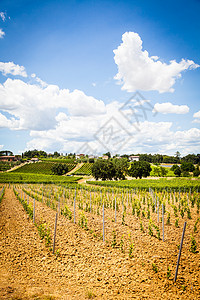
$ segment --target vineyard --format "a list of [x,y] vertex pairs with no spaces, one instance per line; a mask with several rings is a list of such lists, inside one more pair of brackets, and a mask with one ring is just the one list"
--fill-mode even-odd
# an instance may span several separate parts
[[[21,167],[17,169],[12,171],[14,173],[27,173],[42,174],[51,175],[52,173],[52,168],[53,166],[56,162],[52,162],[48,161],[46,162],[39,162],[26,164]],[[74,163],[65,163],[66,166],[67,164],[68,170],[69,171],[71,171],[74,167],[75,169],[76,164]],[[61,161],[57,160],[57,162],[57,163]]]
[[24,173],[10,172],[8,173],[0,173],[0,183],[45,183],[49,183],[53,184],[58,183],[56,184],[63,183],[74,183],[78,181],[82,177],[71,177],[65,176],[49,175],[29,173]]
[[79,169],[72,174],[76,175],[91,175],[92,173],[92,168],[93,164],[91,163],[85,163],[79,168],[81,169]]
[[4,172],[5,171],[10,170],[12,168],[21,164],[22,163],[18,161],[16,162],[2,162],[1,160],[0,165],[0,171]]
[[[29,217],[29,222],[33,222],[38,233],[48,252],[56,258],[57,267],[63,275],[59,279],[64,285],[63,280],[71,282],[76,286],[75,295],[80,299],[96,298],[115,299],[147,298],[156,299],[198,299],[200,291],[200,270],[199,260],[200,238],[200,220],[199,216],[200,202],[200,195],[193,180],[194,186],[187,191],[181,190],[160,189],[150,188],[146,190],[138,188],[118,188],[87,186],[74,186],[39,184],[17,184],[6,189],[13,190],[16,197],[23,206]],[[186,228],[181,259],[176,284],[174,279],[183,228],[186,221]],[[55,216],[59,220],[55,228]],[[77,296],[77,288],[82,294]],[[55,260],[51,263],[55,265]]]
[[170,190],[168,191],[173,190],[185,192],[187,191],[194,190],[200,191],[200,180],[198,179],[194,180],[190,178],[177,178],[169,179],[165,178],[159,179],[160,178],[156,179],[148,179],[132,180],[110,181],[87,181],[88,184],[113,188],[127,188],[132,189],[137,188],[148,191],[150,187],[151,188],[162,191],[163,189]]

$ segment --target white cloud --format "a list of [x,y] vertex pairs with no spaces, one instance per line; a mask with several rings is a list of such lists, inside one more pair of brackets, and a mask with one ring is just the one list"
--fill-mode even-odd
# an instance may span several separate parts
[[44,84],[39,81],[40,84],[29,84],[18,79],[13,80],[9,78],[4,84],[0,84],[0,110],[7,112],[13,116],[18,122],[16,127],[10,126],[11,123],[7,123],[8,127],[14,129],[39,130],[47,130],[55,127],[57,123],[56,117],[59,109],[71,116],[78,117],[94,116],[105,113],[105,106],[103,102],[92,97],[85,95],[82,91],[76,90],[72,92],[66,89],[59,89],[59,87],[55,85],[50,85]]
[[3,21],[3,23],[6,19],[6,13],[2,12],[0,12],[0,17]]
[[0,128],[8,128],[13,129],[18,126],[19,126],[19,121],[14,118],[9,119],[4,116],[4,115],[0,113]]
[[0,28],[0,38],[3,38],[5,36],[5,32]]
[[5,76],[9,74],[17,76],[18,75],[23,77],[27,77],[27,74],[25,69],[23,66],[19,66],[19,65],[12,63],[14,62],[3,63],[5,62],[0,62],[0,73],[1,71],[4,76]]
[[193,114],[194,119],[195,118],[197,118],[192,121],[192,123],[195,123],[200,124],[200,111],[199,111]]
[[194,123],[200,124],[200,119],[195,119],[191,122]]
[[[184,131],[172,131],[172,122],[149,122],[147,121],[141,122],[138,130],[124,119],[118,119],[118,112],[114,110],[113,114],[115,118],[119,120],[119,123],[130,133],[130,137],[122,128],[119,133],[120,137],[125,138],[127,143],[117,152],[124,153],[161,153],[174,155],[178,148],[182,155],[190,153],[198,153],[200,146],[200,130],[195,128]],[[110,120],[111,116],[108,108],[105,116],[100,115],[96,118],[88,117],[69,117],[61,113],[57,119],[58,123],[54,129],[43,131],[31,131],[31,139],[27,144],[27,149],[41,148],[42,144],[44,150],[51,152],[53,148],[61,152],[81,152],[80,149],[84,149],[87,142],[94,152],[101,154],[105,152],[109,143],[101,144],[94,136],[106,122]],[[114,153],[112,148],[108,148],[110,152]],[[116,142],[114,139],[113,141],[114,145]],[[113,128],[114,131],[117,128]]]
[[200,111],[199,111],[195,113],[193,115],[194,118],[200,118]]
[[156,103],[154,106],[154,110],[157,112],[164,114],[185,114],[189,112],[189,107],[186,105],[173,105],[172,103],[168,102],[164,103]]
[[196,64],[191,60],[182,59],[178,64],[175,60],[171,60],[169,64],[164,63],[159,60],[157,56],[152,56],[150,57],[147,51],[142,49],[142,41],[140,37],[137,33],[131,32],[127,32],[122,35],[122,42],[120,46],[112,52],[115,54],[114,59],[118,67],[118,72],[114,78],[117,80],[120,85],[122,85],[122,90],[127,90],[128,92],[132,92],[138,90],[145,90],[143,91],[156,90],[161,93],[166,92],[172,92],[175,90],[172,88],[176,81],[176,79],[181,77],[181,72],[188,69],[195,69],[200,66]]

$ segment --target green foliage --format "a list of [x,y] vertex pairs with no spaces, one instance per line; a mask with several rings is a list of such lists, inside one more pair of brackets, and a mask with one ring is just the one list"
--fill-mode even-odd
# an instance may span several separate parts
[[167,278],[169,279],[171,276],[171,271],[169,267],[167,269]]
[[111,181],[87,181],[87,183],[89,183],[93,185],[105,186],[106,187],[125,188],[132,189],[137,188],[141,190],[144,190],[149,191],[149,188],[155,189],[158,191],[162,191],[165,187],[165,189],[169,189],[177,191],[184,191],[186,192],[191,190],[192,191],[196,191],[197,187],[200,191],[200,180],[192,180],[189,178],[174,178],[170,180],[167,180],[167,178],[162,178],[160,179],[155,180],[149,179],[142,179],[138,181],[136,180]]
[[192,162],[184,162],[182,163],[181,164],[181,169],[182,173],[183,171],[192,172],[196,169],[195,168]]
[[28,183],[73,183],[77,182],[82,177],[72,177],[53,175],[33,174],[15,173],[11,172],[7,172],[5,173],[0,173],[0,182],[3,183]]
[[134,245],[132,241],[129,246],[129,257],[132,258],[133,256]]
[[187,213],[187,218],[190,219],[191,219],[191,212],[188,206]]
[[128,163],[126,158],[119,158],[121,159],[116,158],[112,160],[109,160],[99,159],[93,164],[92,169],[92,174],[95,178],[96,180],[100,179],[105,180],[110,180],[114,179],[117,180],[119,179],[124,180],[127,172],[128,167]]
[[93,163],[84,163],[80,168],[73,173],[73,174],[78,175],[91,175],[92,173],[92,169]]
[[152,170],[150,174],[152,176],[165,177],[168,173],[168,172],[167,168],[161,166],[159,167],[152,166],[152,168],[151,166]]
[[116,231],[113,231],[113,236],[112,247],[115,248],[117,244],[116,239]]
[[23,157],[29,158],[40,157],[40,156],[47,157],[47,153],[46,152],[41,150],[39,151],[35,149],[34,150],[30,150],[23,153]]
[[0,161],[0,171],[4,172],[5,171],[10,170],[12,168],[21,164],[21,161],[12,162]]
[[141,220],[140,223],[140,228],[142,232],[144,232],[144,228]]
[[61,209],[61,215],[65,215],[64,216],[69,218],[70,221],[72,218],[72,213],[68,206],[66,205],[65,204],[64,208]]
[[181,169],[177,164],[177,166],[174,170],[174,174],[179,177],[181,176]]
[[124,252],[124,235],[122,235],[120,243],[120,249],[123,254]]
[[179,219],[178,217],[175,221],[175,227],[178,228],[179,227],[178,223]]
[[190,250],[192,253],[196,253],[197,247],[196,241],[194,237],[192,235],[191,238],[191,243]]
[[199,166],[196,166],[195,170],[193,171],[193,175],[194,177],[198,177],[200,174]]
[[48,247],[51,243],[51,239],[50,230],[49,226],[45,223],[43,223],[41,222],[37,227],[39,234],[41,238],[41,239],[45,239],[45,242]]
[[168,211],[167,216],[167,225],[170,225],[170,213]]
[[152,263],[152,268],[155,273],[157,273],[158,272],[158,268],[156,264],[154,263]]
[[151,219],[148,226],[148,230],[150,230],[148,232],[150,236],[153,236],[152,224]]
[[3,187],[0,192],[0,204],[4,196],[5,192],[5,188]]
[[195,223],[194,226],[194,233],[197,232],[197,225],[200,219],[200,218],[198,218]]
[[122,225],[125,225],[125,214],[126,214],[124,210],[122,217]]
[[66,164],[58,163],[57,164],[53,164],[52,168],[51,169],[53,174],[56,175],[63,175],[67,173],[68,171],[68,166]]
[[87,229],[87,223],[88,221],[86,217],[82,211],[80,214],[80,218],[78,223],[80,227],[81,226],[83,228]]
[[141,180],[142,177],[146,177],[150,175],[151,169],[150,163],[143,161],[136,161],[132,163],[131,162],[131,166],[128,170],[128,175],[132,177],[135,177],[137,180],[138,176]]
[[[12,173],[27,173],[42,174],[51,175],[52,173],[52,168],[54,168],[57,164],[54,162],[46,161],[44,162],[39,162],[26,164],[21,167],[17,169],[12,171]],[[64,166],[67,166],[68,171],[71,171],[76,165],[77,164],[73,164],[67,163],[68,164],[64,164]],[[60,161],[58,160],[57,160],[55,161]],[[60,165],[60,162],[59,163]]]

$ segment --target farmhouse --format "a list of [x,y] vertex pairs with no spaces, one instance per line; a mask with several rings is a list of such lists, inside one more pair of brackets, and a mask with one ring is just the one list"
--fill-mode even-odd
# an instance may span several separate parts
[[39,158],[31,158],[31,162],[38,162],[39,160]]
[[103,155],[102,158],[103,159],[109,160],[108,159],[109,157],[107,155]]
[[80,159],[85,157],[85,154],[76,154],[76,159]]
[[139,156],[129,156],[129,160],[132,162],[135,161],[139,161]]
[[0,161],[8,161],[6,162],[12,161],[16,161],[19,159],[15,156],[0,156]]

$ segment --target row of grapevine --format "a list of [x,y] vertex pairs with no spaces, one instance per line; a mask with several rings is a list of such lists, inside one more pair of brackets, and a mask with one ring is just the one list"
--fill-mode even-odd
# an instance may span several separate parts
[[79,168],[81,169],[79,169],[72,174],[79,175],[91,175],[92,173],[92,169],[93,163],[85,163]]
[[[98,230],[98,236],[102,235],[101,222],[103,214],[102,209],[104,203],[105,213],[111,220],[119,225],[126,225],[126,229],[132,230],[136,224],[141,231],[157,238],[161,240],[162,222],[162,218],[164,217],[167,228],[165,241],[172,242],[167,235],[167,231],[170,236],[176,236],[182,226],[185,221],[189,222],[188,227],[191,233],[194,234],[198,231],[196,229],[199,218],[193,219],[191,215],[199,215],[200,197],[198,193],[185,193],[179,192],[167,193],[166,191],[153,193],[155,192],[136,191],[131,193],[127,191],[122,193],[112,191],[106,192],[90,191],[86,189],[72,189],[60,187],[47,186],[39,187],[33,186],[27,190],[23,188],[23,191],[55,210],[59,209],[62,214],[70,216],[71,220],[74,213],[74,199],[76,200],[77,214],[86,220],[87,218],[87,227],[90,227],[92,231],[96,232],[95,225]],[[107,229],[107,238],[110,239],[112,234],[111,223]],[[90,223],[88,220],[90,214],[94,214],[96,219]],[[164,209],[162,216],[162,205]]]
[[194,180],[186,178],[177,178],[169,179],[163,178],[155,180],[151,179],[130,180],[112,181],[87,181],[88,184],[107,187],[114,188],[134,189],[135,188],[148,191],[150,187],[151,188],[162,191],[164,188],[168,191],[173,190],[185,192],[199,190],[200,192],[200,180]]
[[[12,172],[17,173],[27,173],[42,174],[51,175],[52,173],[52,168],[55,163],[56,162],[35,162],[37,163],[32,163],[26,164],[21,167],[17,169],[12,171]],[[68,171],[71,171],[74,167],[75,169],[76,164],[74,163],[66,163],[67,167],[68,167]]]
[[[148,191],[136,189],[117,189],[82,186],[77,187],[52,185],[30,184],[18,184],[14,187],[18,197],[22,203],[26,210],[28,210],[27,205],[30,207],[34,221],[37,226],[39,234],[44,238],[47,245],[53,250],[53,225],[56,215],[60,221],[58,228],[58,239],[55,244],[55,248],[61,259],[65,257],[68,245],[67,243],[66,232],[75,229],[71,235],[73,237],[74,233],[79,237],[79,241],[86,236],[90,239],[102,244],[102,247],[108,247],[108,252],[110,257],[113,253],[124,256],[130,263],[130,268],[134,264],[140,264],[148,273],[152,272],[150,276],[155,273],[159,273],[159,278],[171,279],[175,272],[183,226],[187,222],[184,241],[182,266],[179,271],[181,280],[183,280],[184,274],[186,267],[191,275],[184,278],[184,286],[195,286],[199,279],[199,273],[192,273],[198,269],[195,267],[198,262],[198,252],[200,244],[200,239],[199,235],[200,227],[199,208],[200,210],[200,196],[198,190],[188,192],[162,189],[164,190],[149,189]],[[168,285],[173,282],[168,281]],[[164,240],[162,238],[164,232]]]

